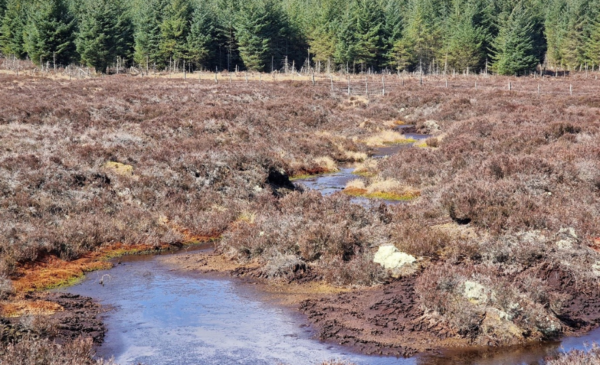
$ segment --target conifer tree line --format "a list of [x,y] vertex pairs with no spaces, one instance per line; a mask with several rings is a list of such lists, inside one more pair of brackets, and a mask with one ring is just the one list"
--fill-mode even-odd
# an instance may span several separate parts
[[366,71],[479,72],[483,70],[510,75],[526,73],[539,66],[551,69],[572,70],[600,66],[600,0],[0,0],[0,51],[4,57],[28,58],[36,64],[67,65],[75,62],[104,73],[114,64],[157,70],[172,69],[244,70],[271,71],[309,66],[318,71]]

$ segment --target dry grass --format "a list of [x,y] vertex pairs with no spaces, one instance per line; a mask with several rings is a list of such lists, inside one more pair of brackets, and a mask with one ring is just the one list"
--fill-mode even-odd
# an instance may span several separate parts
[[392,144],[414,143],[416,140],[405,137],[403,134],[392,130],[385,130],[373,135],[369,136],[362,141],[366,145],[370,147],[379,147]]
[[392,179],[380,180],[376,179],[368,185],[366,185],[364,180],[356,179],[347,183],[344,193],[352,196],[378,199],[402,201],[407,201],[415,199],[420,196],[420,191],[404,186],[399,182]]

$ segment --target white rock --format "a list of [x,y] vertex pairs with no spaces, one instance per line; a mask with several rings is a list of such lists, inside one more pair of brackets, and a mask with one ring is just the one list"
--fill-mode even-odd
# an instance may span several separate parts
[[424,126],[427,130],[429,134],[434,134],[432,133],[437,132],[441,129],[437,121],[431,120],[426,120],[428,121],[424,122]]
[[401,252],[393,245],[386,245],[380,246],[374,257],[374,262],[379,264],[388,269],[394,269],[408,264],[412,264],[417,260],[414,256]]
[[558,248],[562,250],[564,250],[571,249],[573,246],[573,242],[570,240],[560,240],[556,242]]
[[477,303],[483,301],[487,299],[487,292],[486,288],[482,285],[476,282],[467,280],[464,284],[465,288],[464,291],[464,296],[468,299],[472,301]]
[[592,271],[595,276],[600,277],[600,261],[596,261],[593,265],[592,263]]

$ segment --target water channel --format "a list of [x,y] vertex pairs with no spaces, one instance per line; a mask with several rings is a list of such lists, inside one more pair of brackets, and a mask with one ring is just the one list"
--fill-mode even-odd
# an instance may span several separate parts
[[[97,355],[106,358],[114,358],[118,364],[145,364],[149,365],[186,364],[319,364],[323,361],[337,359],[359,364],[387,365],[392,364],[434,365],[441,364],[475,364],[488,365],[511,364],[539,364],[546,356],[573,349],[585,349],[588,343],[600,341],[600,329],[581,337],[567,337],[561,341],[502,349],[488,350],[480,349],[443,351],[439,353],[422,355],[407,359],[361,355],[333,344],[319,341],[303,316],[293,309],[275,303],[257,289],[236,279],[180,271],[164,264],[159,256],[133,256],[120,259],[112,270],[90,273],[85,280],[75,286],[60,290],[95,298],[108,310],[103,316],[108,331],[104,342],[97,350]],[[331,194],[344,188],[347,181],[356,178],[349,166],[336,173],[303,180],[305,187],[321,190],[323,194]],[[392,146],[377,153],[381,157],[405,147]],[[414,135],[415,140],[424,136]]]

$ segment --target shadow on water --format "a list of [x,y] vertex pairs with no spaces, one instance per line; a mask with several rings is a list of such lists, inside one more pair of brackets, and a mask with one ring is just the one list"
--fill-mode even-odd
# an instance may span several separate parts
[[[97,355],[107,358],[114,357],[119,364],[143,363],[148,364],[314,364],[333,359],[345,360],[357,364],[385,365],[390,364],[436,365],[440,364],[477,364],[486,365],[509,364],[538,364],[547,356],[555,354],[560,350],[583,349],[586,343],[600,340],[599,330],[578,338],[567,338],[559,342],[509,348],[491,351],[462,349],[422,355],[407,359],[361,355],[341,347],[318,341],[304,317],[293,310],[273,303],[251,285],[244,284],[237,280],[196,273],[181,272],[163,264],[157,256],[135,256],[124,259],[110,271],[92,273],[81,283],[64,291],[92,297],[110,309],[103,317],[108,330],[104,344],[97,349]],[[105,285],[98,284],[103,275]]]

